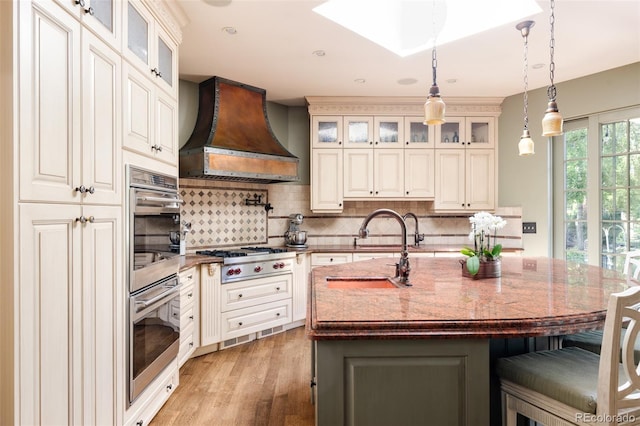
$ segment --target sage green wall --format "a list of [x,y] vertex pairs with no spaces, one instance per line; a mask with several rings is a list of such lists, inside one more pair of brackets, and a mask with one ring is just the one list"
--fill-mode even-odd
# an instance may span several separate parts
[[[547,159],[547,139],[541,136],[541,122],[547,104],[546,87],[529,92],[528,112],[530,133],[535,142],[535,155],[524,157],[518,155],[518,144],[523,128],[523,93],[505,98],[502,105],[502,113],[499,119],[499,183],[498,198],[500,206],[522,206],[522,222],[537,222],[537,234],[523,234],[523,246],[527,255],[536,256],[549,256],[548,217],[549,205]],[[557,98],[559,109],[565,120],[636,105],[640,105],[640,62],[565,82],[557,84]],[[555,179],[562,179],[561,175]]]
[[[299,184],[310,184],[309,118],[306,107],[289,107],[272,102],[267,102],[267,114],[270,125],[275,135],[282,145],[299,158],[299,173],[300,179]],[[183,146],[190,136],[195,125],[198,109],[198,84],[186,81],[180,79],[179,86],[179,147]]]

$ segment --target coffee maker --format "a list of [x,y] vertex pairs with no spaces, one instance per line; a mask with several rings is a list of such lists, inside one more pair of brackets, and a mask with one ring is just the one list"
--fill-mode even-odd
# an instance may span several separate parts
[[289,215],[289,228],[284,235],[285,243],[288,247],[297,248],[306,248],[306,242],[307,238],[306,231],[301,231],[299,228],[303,221],[303,215],[299,213]]

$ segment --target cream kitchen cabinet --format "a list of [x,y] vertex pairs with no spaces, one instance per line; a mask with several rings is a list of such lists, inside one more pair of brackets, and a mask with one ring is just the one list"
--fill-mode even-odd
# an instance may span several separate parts
[[176,166],[178,154],[178,128],[177,121],[178,117],[177,102],[158,87],[153,81],[141,74],[138,70],[125,62],[124,67],[124,132],[123,147],[151,158]]
[[97,35],[105,42],[118,52],[121,50],[122,44],[122,1],[82,0],[55,0],[84,25]]
[[374,116],[374,135],[373,142],[374,148],[402,148],[404,140],[404,117],[400,116]]
[[130,0],[125,3],[123,14],[123,20],[124,42],[123,51],[126,59],[166,92],[173,98],[177,98],[178,82],[177,62],[178,58],[177,42],[172,39],[152,13],[140,0]]
[[180,319],[180,344],[178,358],[178,366],[181,367],[191,356],[199,345],[199,333],[200,313],[199,299],[198,295],[200,286],[200,270],[196,267],[192,267],[179,273],[179,279],[181,287],[180,294],[180,307],[179,311]]
[[373,139],[374,137],[374,118],[370,116],[343,116],[344,142],[344,148],[372,148],[374,143]]
[[149,424],[168,399],[172,395],[179,384],[179,369],[176,362],[173,362],[163,370],[153,382],[151,382],[145,390],[134,403],[127,414],[127,417],[124,423],[125,426],[145,426]]
[[435,128],[438,126],[429,126],[424,123],[424,116],[406,116],[404,119],[404,132],[403,132],[405,148],[416,148],[421,149],[434,147],[435,135]]
[[340,147],[335,149],[312,149],[311,177],[311,209],[315,212],[342,212],[343,208],[343,151]]
[[[200,346],[205,347],[216,344],[221,341],[220,313],[220,290],[221,286],[220,269],[220,264],[213,263],[200,266]],[[209,349],[217,350],[217,346]]]
[[294,269],[293,276],[292,312],[292,321],[298,321],[306,319],[308,294],[308,277],[310,269],[310,253],[296,253],[296,260],[293,265]]
[[495,210],[495,178],[494,151],[486,149],[435,149],[435,193],[434,210],[439,211],[470,211]]
[[434,149],[424,148],[426,149],[404,149],[404,184],[405,198],[430,199],[435,199],[435,153]]
[[[393,252],[368,252],[364,253],[360,252],[356,252],[352,254],[354,262],[359,261],[375,259],[380,258],[391,258],[396,257],[400,258],[400,252],[395,253]],[[394,265],[391,262],[390,265]]]
[[343,116],[314,116],[311,120],[311,144],[312,148],[338,148],[342,146],[343,142]]
[[404,194],[404,149],[374,149],[344,149],[344,199],[355,198],[361,199],[382,198],[402,198]]
[[17,401],[16,424],[122,424],[122,419],[126,371],[123,363],[124,321],[126,314],[123,308],[124,300],[121,211],[120,207],[25,203],[19,206],[20,250],[20,285],[16,290],[18,324],[20,324],[19,343],[16,356],[20,361],[17,365]]
[[452,117],[446,116],[446,122],[439,126],[436,126],[435,133],[435,148],[453,148],[464,147],[477,148],[494,149],[495,145],[495,141],[497,137],[495,133],[495,117]]
[[285,274],[276,276],[253,279],[223,285],[221,291],[221,334],[222,340],[232,339],[274,327],[285,325],[292,321],[293,274]]
[[19,1],[20,13],[20,135],[20,199],[24,201],[50,201],[70,203],[120,204],[122,183],[120,114],[121,84],[121,59],[119,55],[55,3],[45,1],[31,3]]

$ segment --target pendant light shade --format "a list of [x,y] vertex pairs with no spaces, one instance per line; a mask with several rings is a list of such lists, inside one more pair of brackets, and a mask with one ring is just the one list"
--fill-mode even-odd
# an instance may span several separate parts
[[424,124],[431,125],[439,125],[445,123],[445,110],[446,106],[440,95],[438,86],[434,84],[431,88],[429,95],[426,102],[424,106],[425,113],[425,117]]
[[534,25],[535,21],[524,21],[516,25],[516,29],[520,31],[524,41],[524,65],[523,69],[524,79],[524,127],[522,135],[518,144],[519,154],[521,156],[533,155],[535,153],[534,148],[534,143],[531,138],[528,126],[528,37],[530,30]]
[[550,27],[550,85],[547,90],[548,98],[549,100],[546,112],[542,120],[542,136],[546,136],[549,137],[561,135],[563,134],[563,119],[558,110],[558,107],[556,101],[556,88],[554,82],[554,77],[555,67],[554,56],[555,40],[554,36],[555,18],[554,10],[555,8],[555,1],[551,0]]
[[535,154],[534,147],[534,143],[530,136],[529,130],[524,128],[520,141],[518,145],[519,151],[519,155],[522,156],[532,155]]

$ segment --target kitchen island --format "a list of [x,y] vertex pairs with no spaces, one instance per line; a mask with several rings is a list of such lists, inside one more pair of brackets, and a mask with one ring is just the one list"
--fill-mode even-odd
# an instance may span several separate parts
[[499,423],[499,409],[490,410],[490,375],[491,341],[498,339],[556,336],[600,328],[604,322],[609,295],[636,284],[614,271],[547,258],[502,258],[502,278],[478,280],[462,277],[460,264],[456,258],[411,258],[410,287],[357,288],[358,282],[346,278],[393,276],[394,267],[389,258],[314,268],[311,273],[307,323],[307,333],[313,344],[312,373],[315,385],[316,421],[318,425],[365,424],[486,425]]

